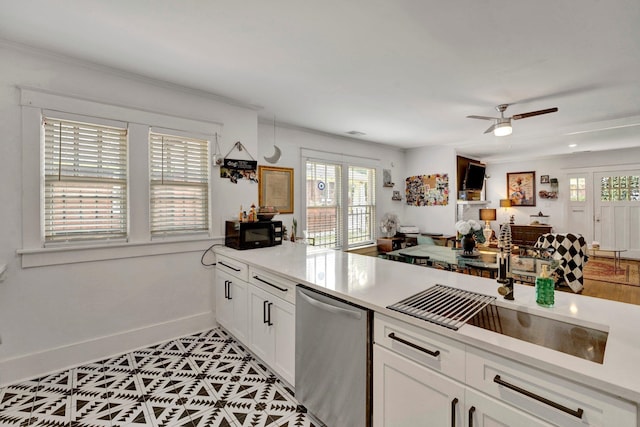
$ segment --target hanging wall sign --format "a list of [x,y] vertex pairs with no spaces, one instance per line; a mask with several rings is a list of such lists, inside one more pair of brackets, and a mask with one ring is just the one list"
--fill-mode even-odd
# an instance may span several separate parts
[[220,174],[221,178],[229,178],[232,183],[237,183],[238,180],[245,179],[253,182],[257,182],[257,161],[253,160],[245,160],[225,158],[220,169]]

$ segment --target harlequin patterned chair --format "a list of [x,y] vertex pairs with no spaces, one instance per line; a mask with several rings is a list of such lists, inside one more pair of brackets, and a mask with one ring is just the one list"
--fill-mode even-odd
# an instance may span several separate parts
[[583,266],[588,261],[587,250],[587,245],[583,236],[570,233],[549,233],[540,236],[534,246],[545,249],[550,248],[554,249],[552,257],[559,262],[559,266],[555,271],[560,278],[558,285],[563,282],[578,294],[583,288]]

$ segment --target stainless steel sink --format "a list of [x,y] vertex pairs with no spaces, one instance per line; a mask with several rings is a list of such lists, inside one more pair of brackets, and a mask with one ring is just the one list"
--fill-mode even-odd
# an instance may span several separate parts
[[492,304],[488,304],[485,308],[469,319],[468,324],[532,343],[598,363],[603,363],[605,349],[608,336],[608,332],[545,317]]

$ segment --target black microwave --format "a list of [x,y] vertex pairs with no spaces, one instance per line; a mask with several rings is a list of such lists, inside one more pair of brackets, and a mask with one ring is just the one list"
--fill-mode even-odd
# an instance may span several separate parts
[[225,226],[225,246],[241,250],[248,249],[273,246],[281,244],[283,239],[283,230],[282,221],[270,221],[248,222],[226,221]]

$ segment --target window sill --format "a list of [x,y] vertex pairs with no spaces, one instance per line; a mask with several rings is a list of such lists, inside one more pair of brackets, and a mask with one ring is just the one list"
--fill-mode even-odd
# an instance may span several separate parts
[[189,252],[202,252],[212,244],[224,238],[221,237],[202,237],[197,239],[181,240],[170,240],[147,242],[129,242],[94,245],[80,245],[59,247],[27,249],[16,250],[22,259],[22,268],[26,268],[106,260],[129,258]]

